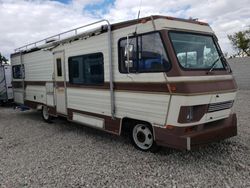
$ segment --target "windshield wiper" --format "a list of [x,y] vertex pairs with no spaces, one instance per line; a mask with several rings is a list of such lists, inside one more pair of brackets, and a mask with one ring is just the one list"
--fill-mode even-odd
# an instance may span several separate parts
[[212,72],[212,71],[214,68],[216,64],[223,56],[222,53],[213,63],[210,68],[208,72],[208,73]]

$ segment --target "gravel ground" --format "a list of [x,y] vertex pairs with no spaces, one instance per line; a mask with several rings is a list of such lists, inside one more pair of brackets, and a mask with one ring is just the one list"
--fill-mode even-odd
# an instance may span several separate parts
[[137,150],[130,144],[128,139],[111,135],[109,134],[59,119],[52,124],[45,123],[41,120],[40,113],[33,111],[21,112],[15,111],[10,107],[0,107],[0,187],[97,187],[192,187],[250,187],[250,102],[249,98],[250,94],[250,90],[240,90],[238,96],[234,109],[238,115],[238,136],[191,152],[174,150],[165,148],[156,154],[141,152]]

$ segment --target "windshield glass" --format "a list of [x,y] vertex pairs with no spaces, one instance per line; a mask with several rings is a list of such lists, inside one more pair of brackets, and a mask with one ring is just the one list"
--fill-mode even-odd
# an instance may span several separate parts
[[186,69],[207,69],[209,70],[212,66],[213,68],[214,69],[222,69],[224,68],[220,55],[212,37],[212,36],[203,35],[197,34],[193,34],[177,32],[170,32],[170,38],[172,42],[173,46],[179,62],[182,67]]

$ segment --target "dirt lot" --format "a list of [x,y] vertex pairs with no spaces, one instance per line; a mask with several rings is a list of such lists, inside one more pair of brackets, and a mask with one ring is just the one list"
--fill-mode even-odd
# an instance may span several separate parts
[[81,187],[85,186],[94,187],[140,187],[145,186],[156,187],[250,187],[250,94],[250,90],[240,90],[238,96],[234,109],[238,115],[238,136],[191,152],[173,150],[165,148],[156,154],[140,152],[130,145],[129,140],[121,137],[117,137],[60,119],[51,124],[44,123],[41,118],[39,112],[32,111],[22,112],[13,110],[11,107],[0,107],[0,187]]

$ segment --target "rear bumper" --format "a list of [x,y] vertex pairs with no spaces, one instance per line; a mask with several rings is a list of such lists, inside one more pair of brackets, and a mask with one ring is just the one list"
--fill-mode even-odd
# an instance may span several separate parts
[[202,146],[212,142],[221,140],[232,137],[237,135],[237,119],[236,114],[231,114],[228,118],[221,120],[205,124],[197,125],[196,130],[189,133],[185,133],[185,128],[177,127],[173,129],[169,130],[165,128],[155,127],[154,126],[155,140],[158,145],[179,149],[183,149],[190,150],[196,147]]

